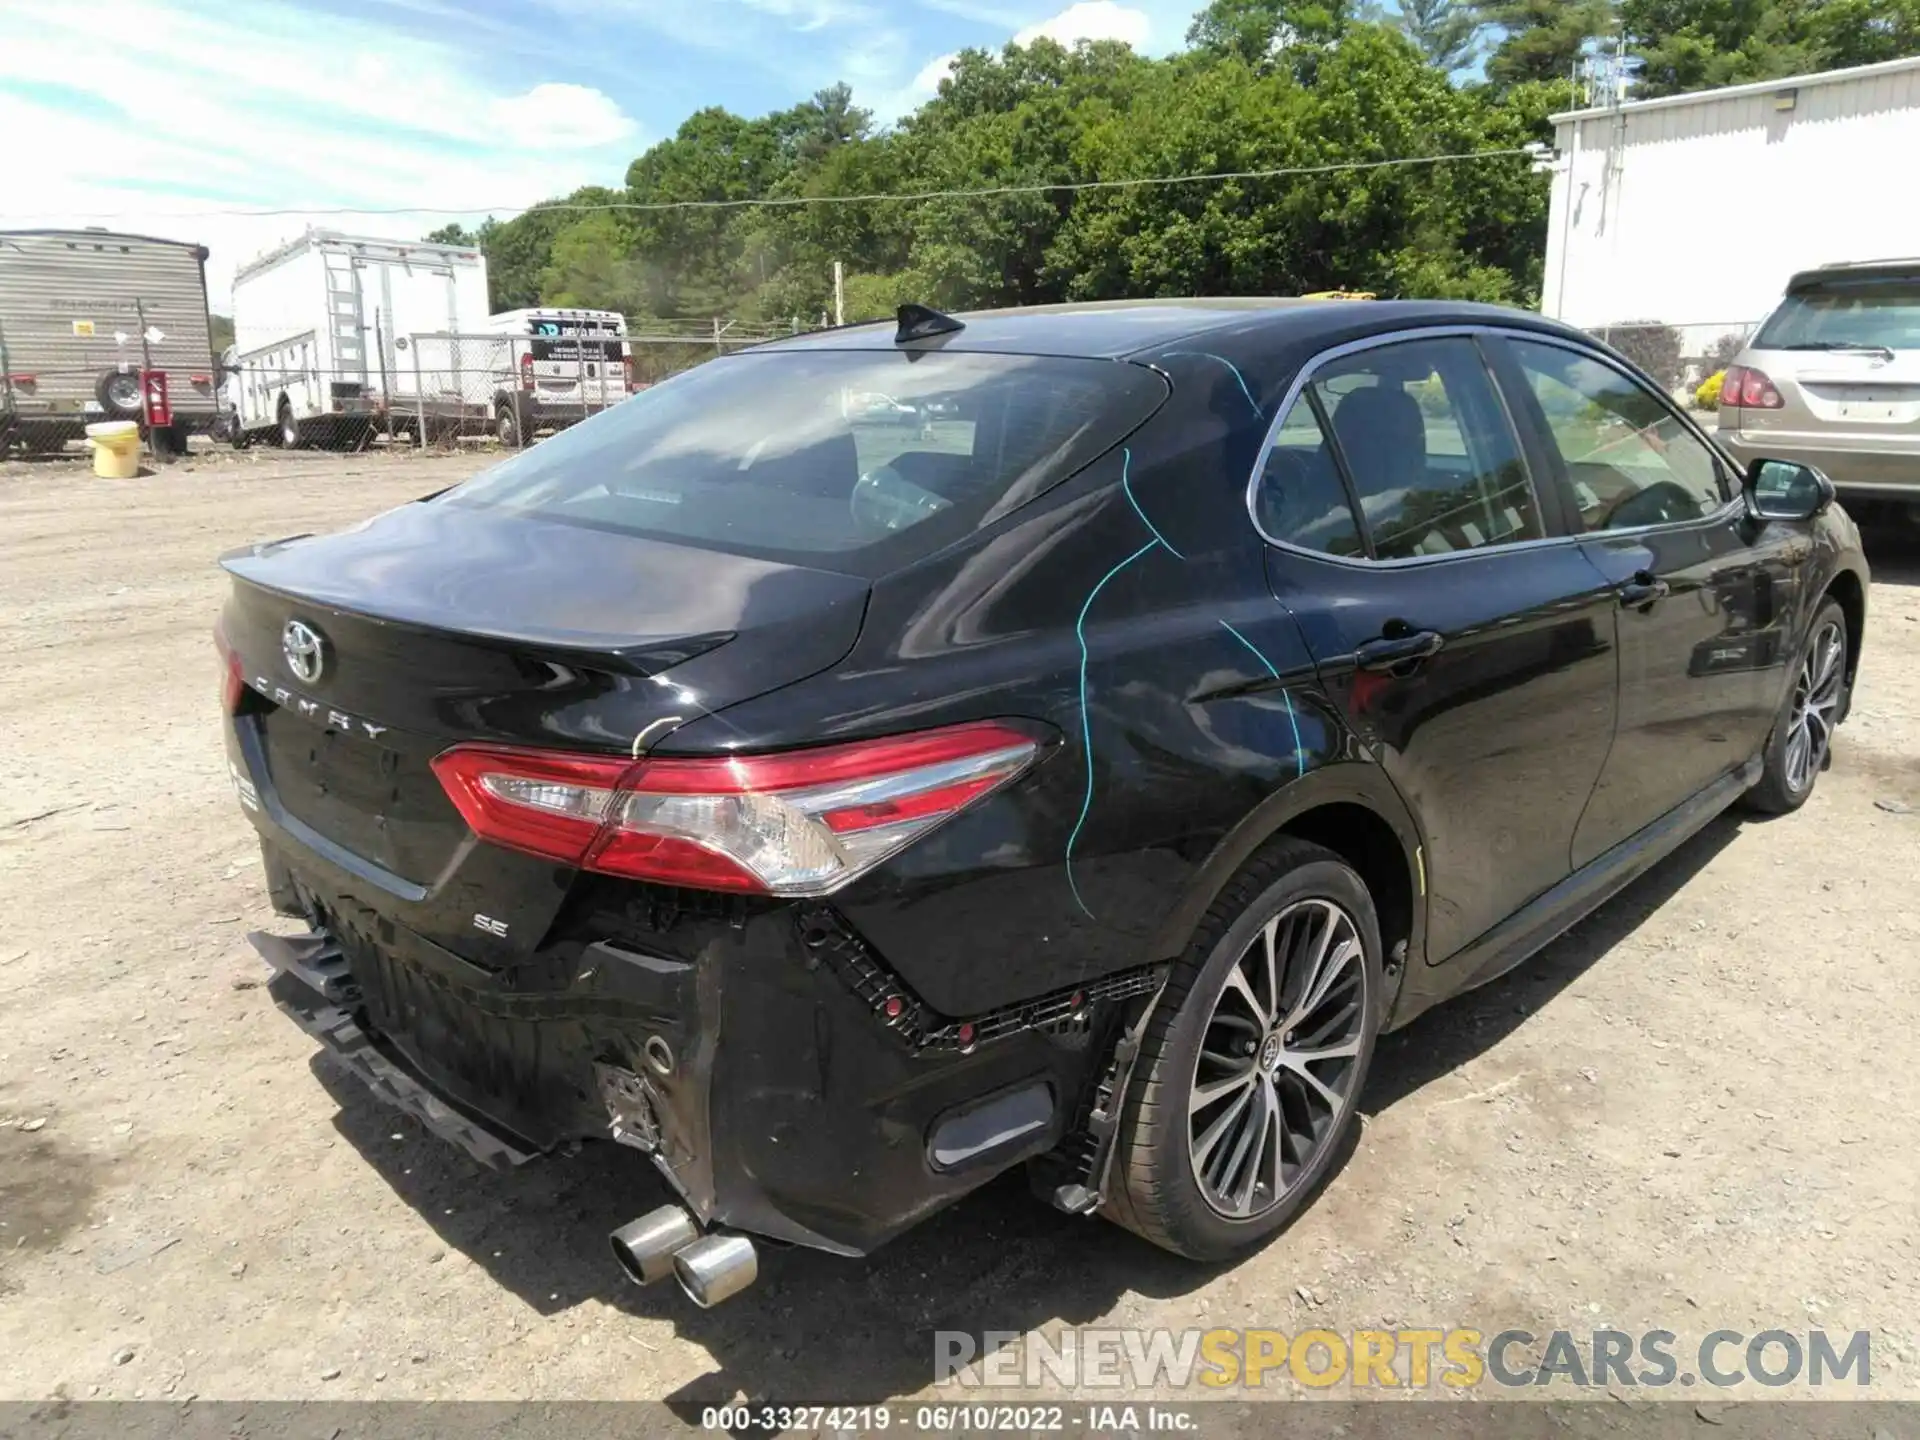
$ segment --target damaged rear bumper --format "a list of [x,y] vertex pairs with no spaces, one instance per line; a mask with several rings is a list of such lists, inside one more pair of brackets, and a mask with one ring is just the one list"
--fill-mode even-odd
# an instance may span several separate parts
[[489,1168],[509,1170],[535,1158],[538,1152],[528,1144],[448,1105],[401,1058],[380,1048],[353,1017],[361,996],[339,947],[321,932],[292,938],[254,931],[247,939],[274,973],[267,990],[278,1008],[325,1048],[380,1099],[418,1120],[425,1128]]
[[674,956],[644,952],[627,940],[560,941],[511,971],[483,970],[328,887],[319,868],[290,861],[269,845],[268,872],[278,907],[308,917],[309,935],[251,937],[275,975],[268,989],[277,1006],[382,1098],[485,1165],[505,1169],[585,1139],[610,1139],[645,1152],[699,1225],[852,1255],[864,1254],[1013,1165],[1045,1157],[1047,1174],[1071,1172],[1089,1100],[1101,1080],[1119,1020],[1159,979],[1147,970],[964,1021],[931,1012],[822,906],[681,924],[668,937]]

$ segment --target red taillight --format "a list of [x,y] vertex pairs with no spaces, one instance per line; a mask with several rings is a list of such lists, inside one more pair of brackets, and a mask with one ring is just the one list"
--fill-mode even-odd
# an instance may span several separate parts
[[1019,774],[1036,756],[1040,744],[1028,733],[991,722],[774,755],[633,761],[476,745],[455,747],[432,763],[451,799],[477,835],[496,844],[593,871],[698,888],[792,895],[823,894],[838,888]]
[[209,387],[212,383],[212,376],[205,374],[194,374],[190,376],[190,383],[197,387]]
[[224,713],[237,714],[247,689],[241,659],[229,643],[225,635],[223,625],[216,622],[213,634],[215,645],[224,662],[222,700]]
[[1784,400],[1768,376],[1764,372],[1751,367],[1731,366],[1723,377],[1720,401],[1722,407],[1777,409],[1784,407]]
[[521,388],[525,391],[531,392],[535,387],[534,374],[534,362],[531,351],[521,356],[519,367]]
[[37,386],[37,374],[29,373],[12,373],[7,376],[8,382],[13,385],[26,387]]
[[635,390],[634,375],[634,366],[632,358],[628,356],[623,359],[623,370],[625,387],[630,394]]

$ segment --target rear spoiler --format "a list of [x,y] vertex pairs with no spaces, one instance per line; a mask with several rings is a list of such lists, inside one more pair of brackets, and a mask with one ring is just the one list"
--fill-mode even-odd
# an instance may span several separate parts
[[1863,262],[1835,264],[1795,273],[1788,281],[1785,292],[1790,295],[1837,283],[1906,280],[1920,281],[1920,258],[1897,258]]

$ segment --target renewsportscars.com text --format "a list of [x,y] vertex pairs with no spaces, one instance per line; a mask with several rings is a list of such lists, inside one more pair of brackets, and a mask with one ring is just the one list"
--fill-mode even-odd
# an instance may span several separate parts
[[1512,1388],[1777,1388],[1797,1384],[1867,1388],[1871,1383],[1871,1333],[1716,1330],[1689,1341],[1668,1330],[1549,1331],[1409,1328],[1339,1332],[1312,1328],[1293,1333],[1267,1329],[1151,1330],[1082,1328],[1053,1336],[1015,1332],[935,1332],[935,1382],[964,1389],[1052,1385],[1137,1391],[1161,1387],[1218,1390],[1290,1383],[1317,1388],[1471,1389],[1492,1384]]

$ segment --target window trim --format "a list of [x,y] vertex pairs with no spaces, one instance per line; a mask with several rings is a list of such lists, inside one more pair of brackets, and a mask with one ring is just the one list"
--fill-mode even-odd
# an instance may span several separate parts
[[[1320,562],[1370,569],[1409,568],[1460,562],[1523,550],[1609,538],[1671,531],[1732,518],[1743,502],[1737,493],[1715,514],[1650,526],[1587,533],[1564,526],[1565,479],[1556,472],[1551,508],[1536,486],[1536,503],[1542,507],[1542,520],[1560,523],[1565,533],[1447,553],[1380,560],[1334,555],[1273,538],[1260,525],[1256,500],[1265,465],[1287,415],[1320,369],[1332,362],[1364,351],[1410,340],[1467,337],[1521,338],[1557,346],[1606,364],[1655,397],[1725,466],[1729,477],[1740,473],[1723,451],[1693,420],[1595,345],[1572,337],[1526,327],[1479,323],[1458,323],[1407,327],[1381,332],[1319,351],[1300,368],[1282,398],[1256,456],[1243,495],[1244,507],[1254,531],[1268,547]],[[1524,458],[1529,446],[1499,373],[1481,348],[1490,376],[1508,413]]]
[[[1700,442],[1714,462],[1723,506],[1705,515],[1644,526],[1590,531],[1569,529],[1574,538],[1597,539],[1606,537],[1675,532],[1701,523],[1721,521],[1737,508],[1744,515],[1746,506],[1739,485],[1740,470],[1717,444],[1673,401],[1633,372],[1631,368],[1601,351],[1549,334],[1516,330],[1499,333],[1503,342],[1519,340],[1561,349],[1592,360],[1617,374],[1663,407],[1669,416],[1679,420],[1684,430]],[[1552,441],[1546,457],[1552,466],[1560,505],[1570,514],[1576,514],[1567,465],[1548,424],[1540,439]],[[1531,396],[1529,384],[1529,427],[1539,424],[1543,418],[1537,396]],[[1520,372],[1526,369],[1521,357],[1508,348],[1506,358]]]

